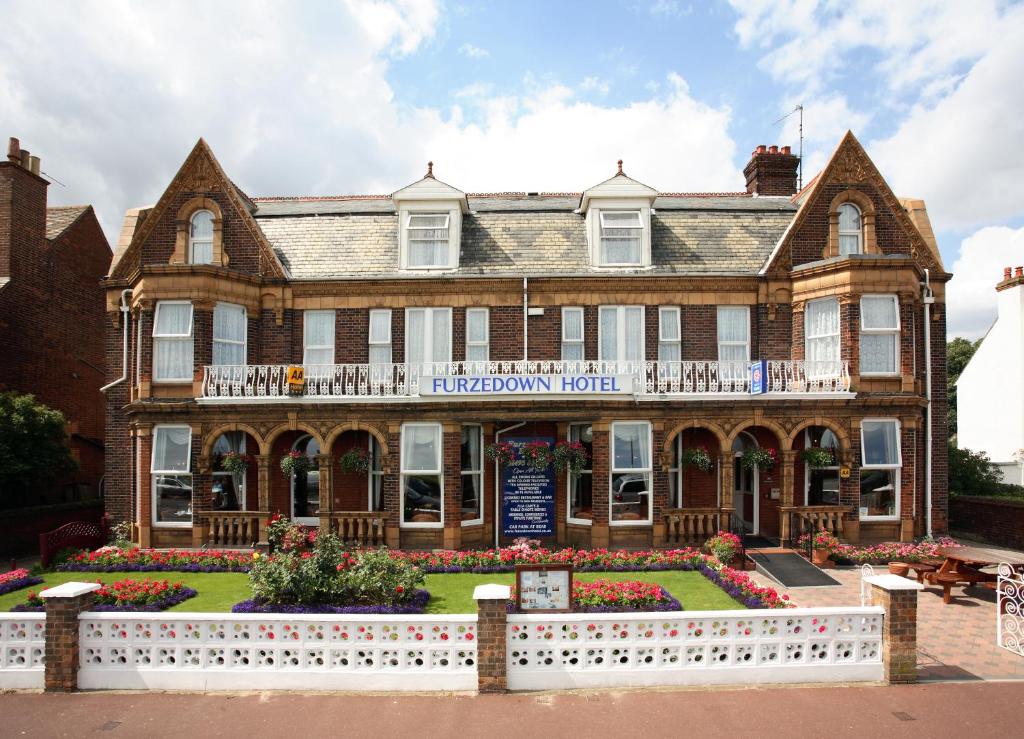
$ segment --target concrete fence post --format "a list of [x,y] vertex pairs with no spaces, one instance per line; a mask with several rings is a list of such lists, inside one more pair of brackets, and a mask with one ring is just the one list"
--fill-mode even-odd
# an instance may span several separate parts
[[79,653],[79,615],[89,609],[94,601],[94,592],[102,586],[97,583],[68,582],[40,592],[40,597],[44,600],[46,617],[44,660],[44,687],[46,692],[68,692],[76,690],[78,685]]
[[884,574],[863,578],[871,587],[872,605],[881,606],[885,611],[883,633],[882,655],[885,681],[890,684],[917,682],[917,649],[916,645],[917,629],[917,611],[918,591],[923,590],[923,586],[915,581],[893,574]]
[[507,691],[507,674],[506,670],[507,648],[507,613],[506,606],[511,594],[511,587],[503,585],[489,584],[475,587],[473,596],[477,603],[478,621],[477,631],[478,647],[477,663],[478,677],[478,692],[498,693]]

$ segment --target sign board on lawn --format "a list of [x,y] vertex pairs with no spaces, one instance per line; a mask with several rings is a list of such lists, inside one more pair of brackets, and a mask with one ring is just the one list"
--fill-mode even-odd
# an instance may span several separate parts
[[516,582],[517,606],[520,611],[541,612],[567,612],[572,610],[573,566],[568,564],[551,564],[543,565],[521,564],[516,566]]

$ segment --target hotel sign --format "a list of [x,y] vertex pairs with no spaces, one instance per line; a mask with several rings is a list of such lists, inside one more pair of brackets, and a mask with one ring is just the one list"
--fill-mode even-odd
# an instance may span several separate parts
[[421,396],[495,396],[528,395],[632,395],[634,376],[628,374],[618,375],[577,374],[555,375],[508,374],[504,375],[440,376],[420,376],[419,381],[419,392]]

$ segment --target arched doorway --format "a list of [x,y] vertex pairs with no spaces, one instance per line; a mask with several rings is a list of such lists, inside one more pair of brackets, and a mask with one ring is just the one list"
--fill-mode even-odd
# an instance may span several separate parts
[[304,454],[311,459],[312,465],[309,471],[304,474],[293,474],[291,481],[291,506],[292,518],[295,522],[305,525],[318,525],[320,512],[320,476],[317,456],[321,454],[320,443],[310,435],[304,435],[299,437],[292,446],[292,450]]
[[760,516],[759,497],[759,477],[757,469],[751,469],[744,466],[741,460],[745,451],[759,447],[755,437],[746,431],[741,431],[736,437],[732,445],[733,459],[733,479],[734,485],[733,498],[737,516],[740,520],[746,532],[756,535],[760,533],[759,520]]

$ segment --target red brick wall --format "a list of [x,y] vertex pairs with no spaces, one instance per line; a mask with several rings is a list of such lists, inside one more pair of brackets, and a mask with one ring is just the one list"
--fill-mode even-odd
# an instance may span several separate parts
[[956,534],[965,534],[999,546],[1017,550],[1024,549],[1024,501],[959,496],[949,499],[949,529]]

